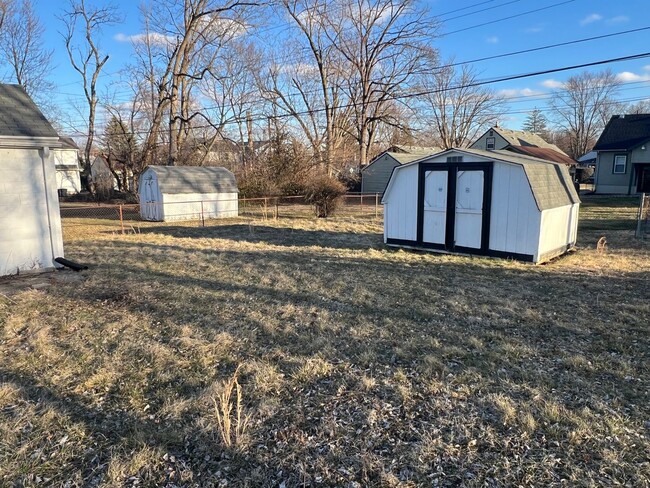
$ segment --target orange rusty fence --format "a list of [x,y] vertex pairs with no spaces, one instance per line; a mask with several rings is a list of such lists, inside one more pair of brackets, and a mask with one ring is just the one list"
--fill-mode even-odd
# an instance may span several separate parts
[[[308,204],[303,196],[282,196],[228,200],[182,201],[166,203],[114,204],[60,203],[64,239],[86,237],[96,232],[121,234],[138,232],[144,228],[160,226],[163,221],[165,226],[206,226],[223,224],[227,219],[252,220],[293,219],[305,219],[316,218],[313,205]],[[331,218],[337,219],[366,220],[379,220],[383,218],[383,209],[381,205],[381,194],[348,194],[343,197]]]

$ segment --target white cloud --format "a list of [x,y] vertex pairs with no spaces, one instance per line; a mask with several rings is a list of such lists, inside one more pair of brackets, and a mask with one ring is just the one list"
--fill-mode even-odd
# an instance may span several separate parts
[[531,33],[531,34],[543,32],[544,28],[542,25],[536,25],[526,28],[525,31],[527,33]]
[[628,16],[623,15],[619,15],[611,18],[606,21],[609,23],[613,23],[615,24],[628,22],[630,20]]
[[616,77],[619,81],[624,82],[635,82],[650,81],[650,74],[643,74],[641,75],[626,71],[617,74]]
[[584,26],[592,23],[597,22],[603,19],[602,15],[596,13],[592,13],[580,21],[580,25]]
[[541,82],[541,85],[547,88],[553,89],[557,89],[564,88],[564,83],[560,81],[552,79],[548,79]]
[[505,98],[528,97],[543,95],[545,93],[540,91],[527,88],[521,89],[503,89],[497,93]]
[[129,35],[119,33],[114,36],[114,39],[119,42],[131,42],[136,44],[140,44],[145,42],[148,38],[151,43],[155,45],[168,45],[174,43],[175,39],[171,36],[153,32],[148,34],[144,33]]
[[650,71],[650,65],[646,65],[641,68],[645,71]]
[[496,36],[491,36],[486,39],[486,41],[487,43],[492,44],[496,44],[499,42],[499,38]]

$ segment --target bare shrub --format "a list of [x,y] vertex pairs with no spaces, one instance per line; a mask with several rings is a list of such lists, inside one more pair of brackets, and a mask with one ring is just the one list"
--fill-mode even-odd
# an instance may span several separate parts
[[345,185],[336,179],[325,176],[314,178],[306,187],[305,196],[307,203],[314,204],[316,216],[320,218],[325,218],[331,215],[337,208],[341,201],[341,197],[346,193],[346,189]]

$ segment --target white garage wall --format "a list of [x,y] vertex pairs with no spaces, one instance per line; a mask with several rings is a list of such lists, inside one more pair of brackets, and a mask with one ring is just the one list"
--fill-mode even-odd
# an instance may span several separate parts
[[181,220],[191,220],[200,219],[202,214],[205,219],[212,218],[238,217],[238,193],[209,193],[205,194],[193,193],[169,194],[162,194],[163,203],[164,221]]
[[52,160],[48,158],[44,163],[37,149],[20,149],[0,148],[0,168],[2,175],[0,182],[0,276],[15,274],[20,271],[54,267],[53,258],[63,256],[63,245],[55,168]]
[[540,212],[537,207],[523,167],[519,165],[499,162],[494,162],[489,246],[490,250],[537,256],[537,248],[540,232]]
[[417,192],[418,184],[418,164],[400,167],[395,169],[394,179],[390,189],[390,193],[385,200],[384,205],[384,241],[388,238],[393,239],[408,240],[415,241],[417,238],[417,210],[418,196]]

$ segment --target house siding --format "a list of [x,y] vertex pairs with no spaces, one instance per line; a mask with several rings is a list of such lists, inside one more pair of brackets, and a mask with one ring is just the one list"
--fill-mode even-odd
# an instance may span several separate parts
[[487,138],[491,137],[495,137],[495,145],[494,149],[498,150],[506,148],[510,144],[506,140],[495,131],[493,136],[489,136],[489,131],[482,136],[469,146],[470,150],[471,149],[487,150]]
[[362,178],[361,191],[364,193],[383,193],[385,190],[391,175],[394,168],[401,164],[388,154],[384,154],[367,167],[362,172]]
[[[624,151],[598,151],[597,164],[595,183],[595,192],[602,194],[627,194],[635,192],[632,158],[629,152]],[[614,174],[614,161],[616,155],[627,155],[626,173]]]

